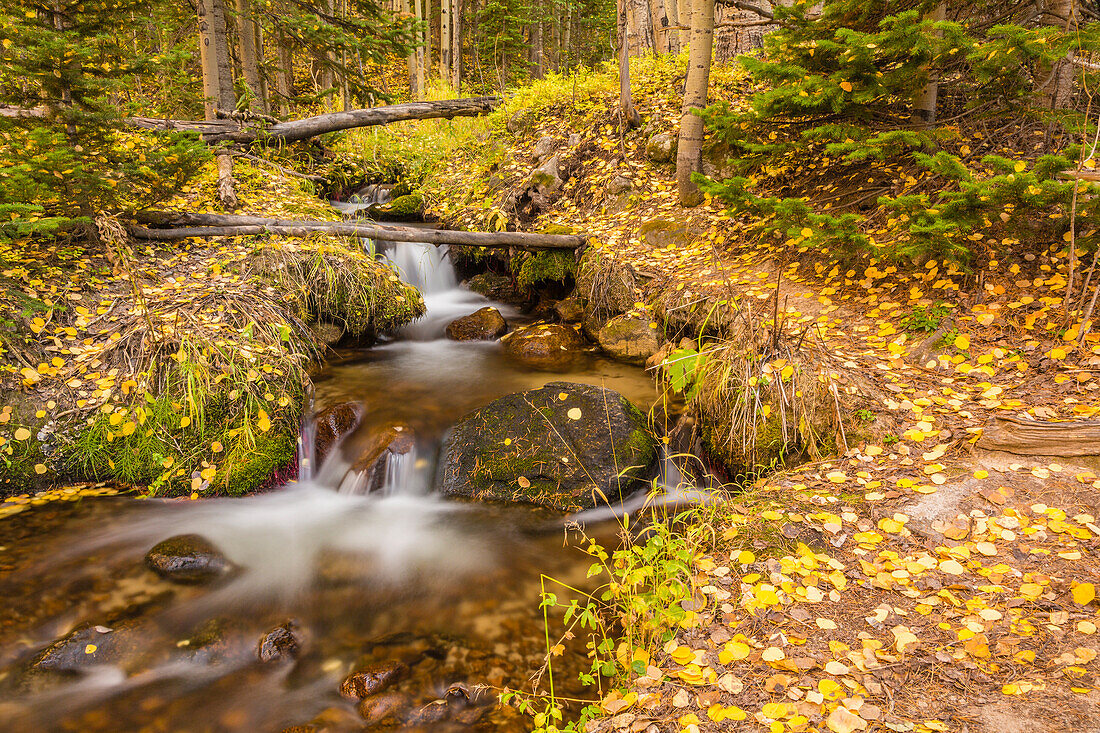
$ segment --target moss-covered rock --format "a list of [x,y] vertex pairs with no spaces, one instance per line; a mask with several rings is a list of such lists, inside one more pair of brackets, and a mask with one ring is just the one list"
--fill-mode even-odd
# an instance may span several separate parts
[[388,203],[370,207],[369,212],[376,219],[388,221],[408,221],[422,218],[424,207],[424,199],[421,191],[415,191],[394,198]]
[[677,248],[686,247],[692,243],[697,235],[683,223],[665,219],[653,219],[640,224],[638,232],[640,237],[650,246],[656,248],[663,248],[671,245]]
[[471,278],[465,283],[467,288],[474,292],[496,301],[517,305],[524,305],[529,299],[528,295],[516,286],[515,280],[507,276],[489,272],[479,274]]
[[454,429],[444,451],[442,493],[486,500],[531,503],[564,511],[588,508],[607,502],[616,502],[645,485],[657,458],[657,444],[641,411],[616,392],[599,387],[564,382],[553,382],[540,389],[505,396],[461,419]]
[[529,289],[542,283],[551,282],[564,282],[573,280],[576,269],[576,259],[572,251],[559,251],[547,250],[545,251],[519,253],[513,257],[510,264],[512,271],[516,276],[517,284],[522,288]]

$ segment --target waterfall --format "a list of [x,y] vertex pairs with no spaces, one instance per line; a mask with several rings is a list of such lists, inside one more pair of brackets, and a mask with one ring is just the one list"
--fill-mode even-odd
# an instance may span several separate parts
[[430,296],[442,294],[456,289],[458,285],[456,272],[447,254],[448,247],[421,243],[397,242],[386,255],[399,271],[403,280],[417,288],[426,299]]

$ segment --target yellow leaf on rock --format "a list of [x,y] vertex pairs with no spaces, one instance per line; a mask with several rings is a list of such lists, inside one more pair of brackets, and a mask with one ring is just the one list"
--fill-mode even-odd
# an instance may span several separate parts
[[572,420],[578,420],[582,417],[582,412],[580,408],[575,407],[570,409],[567,413],[567,417]]

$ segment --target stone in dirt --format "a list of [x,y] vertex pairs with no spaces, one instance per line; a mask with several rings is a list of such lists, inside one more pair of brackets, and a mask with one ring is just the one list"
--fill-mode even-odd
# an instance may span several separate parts
[[314,419],[315,427],[315,444],[314,457],[318,467],[322,465],[334,446],[346,435],[355,429],[361,422],[364,410],[362,404],[346,402],[330,406],[319,412]]
[[368,665],[350,675],[343,683],[340,690],[345,697],[362,700],[385,690],[408,672],[408,666],[395,660]]
[[258,658],[263,662],[272,662],[296,659],[300,649],[300,643],[293,631],[291,623],[287,623],[268,632],[260,641],[258,652]]
[[549,371],[565,371],[572,367],[576,359],[584,349],[585,343],[575,328],[558,324],[538,324],[515,330],[502,339],[505,353],[510,357],[528,366]]
[[506,321],[497,309],[490,306],[480,309],[472,314],[461,317],[453,321],[447,326],[446,331],[448,338],[459,341],[482,340],[493,340],[503,335],[507,329]]
[[543,136],[537,142],[533,152],[532,157],[535,162],[540,162],[544,160],[554,153],[557,149],[558,145],[554,138],[550,136]]
[[145,557],[145,564],[154,572],[161,577],[172,582],[186,584],[199,584],[216,580],[232,571],[233,565],[214,545],[204,538],[195,534],[186,534],[170,538],[159,543],[149,550]]
[[657,444],[641,411],[615,391],[589,385],[554,381],[541,389],[508,395],[462,418],[453,430],[442,455],[443,476],[441,493],[487,500],[530,503],[563,511],[580,509],[617,501],[643,487],[657,460]]
[[677,146],[677,140],[672,134],[665,132],[655,134],[648,139],[646,146],[646,155],[651,161],[659,163],[666,163],[671,162],[675,158]]
[[657,332],[647,319],[632,316],[622,315],[609,320],[600,328],[597,337],[600,347],[608,354],[618,360],[635,364],[643,364],[658,350],[660,345]]

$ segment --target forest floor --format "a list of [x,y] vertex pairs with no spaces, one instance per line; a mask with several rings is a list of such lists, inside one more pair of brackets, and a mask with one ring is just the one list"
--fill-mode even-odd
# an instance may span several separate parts
[[[596,256],[632,270],[640,290],[632,312],[669,324],[678,310],[697,313],[685,322],[704,327],[709,313],[728,303],[778,322],[787,339],[817,343],[816,356],[796,366],[835,386],[838,411],[844,396],[862,396],[861,409],[846,424],[867,423],[837,440],[838,456],[773,473],[700,520],[712,523],[716,539],[694,557],[687,612],[662,648],[626,650],[635,668],[624,686],[601,701],[603,717],[587,722],[588,731],[759,730],[1038,732],[1100,730],[1100,618],[1095,585],[1100,579],[1100,464],[1090,456],[1017,455],[978,446],[999,417],[1060,422],[1090,418],[1100,410],[1100,332],[1078,341],[1078,326],[1065,323],[1062,306],[1070,266],[1064,242],[996,243],[1001,255],[966,267],[933,260],[911,263],[865,261],[848,268],[769,240],[752,238],[713,201],[689,210],[678,206],[672,163],[655,163],[645,152],[651,134],[675,131],[679,112],[675,74],[656,68],[635,75],[635,95],[645,128],[623,132],[616,123],[614,87],[574,89],[518,101],[528,122],[485,136],[465,164],[455,164],[426,186],[436,213],[449,223],[479,228],[509,213],[501,204],[529,178],[540,138],[555,140],[564,180],[560,195],[527,229],[563,224],[595,238]],[[648,236],[652,222],[670,221],[689,234],[674,241]],[[740,80],[718,75],[718,94],[738,103]],[[630,181],[625,195],[605,194],[616,178]]]

